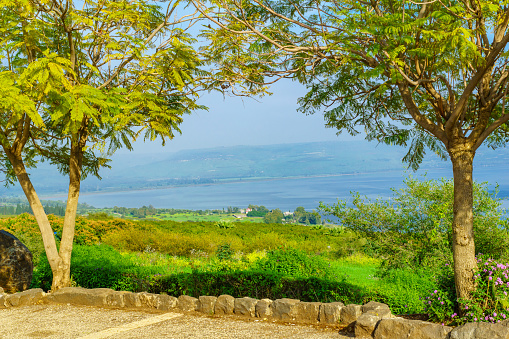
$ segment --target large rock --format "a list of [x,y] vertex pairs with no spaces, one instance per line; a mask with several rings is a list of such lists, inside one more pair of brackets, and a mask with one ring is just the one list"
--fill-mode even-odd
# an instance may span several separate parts
[[276,299],[271,305],[272,310],[273,314],[273,318],[284,321],[293,321],[295,317],[296,313],[296,304],[300,303],[300,300],[294,299],[283,298],[281,299]]
[[187,312],[196,311],[198,304],[199,299],[186,295],[182,295],[177,298],[177,307],[182,310]]
[[243,297],[245,298],[236,298],[234,302],[234,313],[238,315],[242,315],[246,316],[255,317],[255,311],[258,300],[253,298],[247,297]]
[[0,233],[0,287],[2,287],[6,293],[14,293],[27,290],[30,286],[32,280],[33,268],[32,255],[28,248],[23,244],[13,235],[5,231],[1,230]]
[[382,303],[371,301],[366,304],[362,306],[361,311],[362,309],[362,313],[369,313],[373,315],[378,316],[382,318],[387,318],[391,316],[391,311],[388,305]]
[[257,302],[255,309],[255,316],[260,318],[264,318],[264,319],[272,316],[272,309],[271,304],[272,306],[273,301],[269,299],[262,299]]
[[214,314],[214,309],[217,299],[217,297],[213,296],[200,296],[198,302],[197,311],[200,312],[211,315]]
[[504,321],[499,323],[493,324],[484,322],[470,323],[465,324],[456,328],[451,331],[449,339],[483,339],[487,338],[492,339],[509,339],[509,320]]
[[409,320],[401,318],[392,318],[388,319],[383,319],[379,321],[374,333],[374,338],[377,339],[443,339],[447,338],[452,329],[451,327],[424,321],[416,320]]
[[220,295],[217,299],[214,308],[214,313],[217,315],[226,315],[233,314],[234,308],[235,299],[233,296],[227,295]]
[[341,302],[334,302],[332,303],[325,303],[320,305],[319,320],[320,323],[325,324],[338,325],[340,318],[341,310],[345,305]]
[[350,304],[346,306],[341,308],[340,317],[340,325],[345,326],[351,326],[357,319],[362,313],[362,305],[352,304]]
[[321,303],[319,302],[300,302],[295,305],[295,312],[294,319],[296,322],[307,323],[311,323],[313,324],[318,322],[319,314]]
[[374,314],[368,313],[364,313],[358,317],[354,325],[355,338],[372,338],[374,332],[376,328],[378,323],[382,318]]

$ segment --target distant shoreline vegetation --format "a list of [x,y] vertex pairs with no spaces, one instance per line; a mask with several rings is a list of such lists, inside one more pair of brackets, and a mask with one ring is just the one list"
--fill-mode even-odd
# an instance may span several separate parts
[[[294,212],[288,211],[283,212],[279,209],[268,210],[265,206],[250,205],[246,208],[242,208],[230,206],[222,209],[211,209],[199,210],[164,208],[156,208],[151,205],[138,208],[133,207],[129,208],[116,206],[112,208],[97,208],[86,204],[78,204],[78,215],[86,216],[90,219],[103,219],[121,218],[139,220],[162,220],[185,221],[217,221],[219,225],[227,225],[232,222],[239,220],[255,222],[276,223],[296,223],[308,225],[318,225],[322,224],[321,216],[315,211],[310,212],[306,211],[304,207],[297,207]],[[20,198],[0,198],[0,215],[8,216],[19,215],[24,213],[33,214],[31,209],[27,202]],[[65,216],[65,203],[61,201],[52,201],[42,200],[46,213],[61,216]]]

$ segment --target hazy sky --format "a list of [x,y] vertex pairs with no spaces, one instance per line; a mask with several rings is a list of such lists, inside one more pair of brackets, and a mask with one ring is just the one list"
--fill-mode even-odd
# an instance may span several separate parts
[[304,142],[341,140],[352,140],[353,138],[346,133],[336,136],[337,130],[325,127],[323,114],[307,115],[296,111],[298,107],[297,99],[305,93],[305,87],[297,82],[285,80],[272,86],[271,91],[274,95],[255,99],[235,97],[224,97],[218,93],[204,93],[199,103],[209,107],[209,111],[198,111],[190,115],[184,116],[184,121],[181,126],[182,134],[177,136],[163,147],[160,141],[143,143],[139,141],[135,146],[134,152],[174,152],[184,149],[193,149],[240,145],[255,145]]

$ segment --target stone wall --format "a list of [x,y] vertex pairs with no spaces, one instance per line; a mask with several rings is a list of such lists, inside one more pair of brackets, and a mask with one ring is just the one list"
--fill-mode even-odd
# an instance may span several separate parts
[[0,308],[56,303],[57,304],[69,304],[109,308],[152,309],[163,311],[200,312],[209,315],[233,315],[285,322],[334,326],[345,331],[349,331],[356,338],[395,339],[403,338],[428,339],[509,339],[509,320],[495,324],[479,323],[470,323],[454,328],[424,321],[403,319],[392,315],[387,305],[372,301],[364,305],[345,305],[340,302],[327,303],[311,302],[302,302],[295,299],[259,300],[247,297],[237,298],[228,295],[192,297],[183,295],[177,298],[172,296],[153,294],[144,292],[138,293],[119,291],[104,288],[96,289],[87,289],[76,287],[62,288],[54,293],[45,293],[40,288],[13,294],[5,294],[0,288]]

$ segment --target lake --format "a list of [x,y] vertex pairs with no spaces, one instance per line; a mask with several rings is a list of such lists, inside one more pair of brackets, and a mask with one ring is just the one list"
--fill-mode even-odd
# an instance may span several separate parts
[[[335,202],[339,199],[344,200],[352,199],[350,192],[355,191],[370,198],[380,197],[385,198],[391,196],[391,188],[399,188],[403,186],[403,180],[406,176],[405,170],[374,173],[362,173],[347,175],[275,179],[255,181],[250,180],[235,182],[204,185],[194,185],[146,190],[101,193],[81,194],[79,201],[97,207],[138,207],[152,205],[157,208],[197,209],[221,209],[230,206],[245,208],[250,204],[257,205],[264,205],[270,209],[278,208],[284,211],[293,211],[297,206],[302,206],[309,210],[316,209],[320,201],[330,204]],[[501,179],[500,174],[505,172],[495,167],[477,167],[474,172],[474,180],[481,182],[487,181],[492,185],[499,184],[499,197],[509,197],[509,183],[507,179]],[[433,168],[431,169],[422,169],[412,175],[419,178],[422,174],[427,173],[427,178],[434,179],[452,176],[452,170],[445,168]],[[509,200],[503,200],[503,207],[509,210]],[[56,200],[65,200],[67,196],[59,196],[50,198]]]

